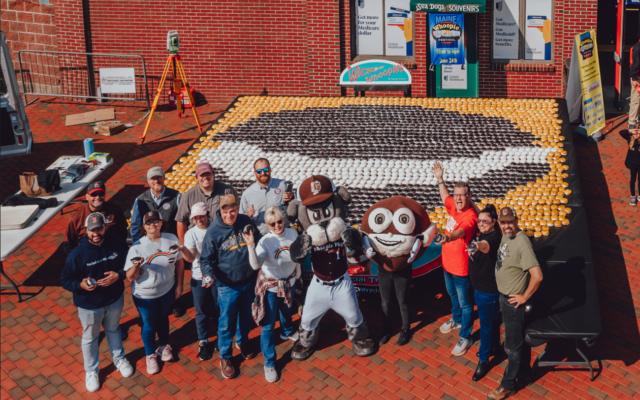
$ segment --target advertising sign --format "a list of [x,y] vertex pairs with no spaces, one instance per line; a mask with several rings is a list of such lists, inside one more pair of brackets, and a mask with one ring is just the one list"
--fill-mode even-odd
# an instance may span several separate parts
[[519,59],[519,28],[519,14],[520,0],[498,0],[495,4],[495,9],[493,15],[493,59]]
[[525,42],[525,59],[530,60],[551,60],[551,44],[553,23],[552,20],[552,12],[553,4],[552,0],[526,0],[526,19]]
[[385,60],[368,60],[356,63],[345,69],[340,76],[340,85],[346,86],[361,85],[411,85],[411,75],[408,70],[401,65],[397,63]]
[[437,65],[465,64],[464,43],[464,14],[429,14],[429,23],[430,43],[432,64]]
[[135,74],[134,68],[99,68],[101,93],[106,94],[115,94],[136,93]]
[[467,69],[462,67],[465,65],[442,65],[442,89],[450,89],[467,90]]
[[386,56],[413,56],[413,21],[411,17],[411,11],[409,11],[410,0],[386,0],[385,5],[385,19],[386,27],[385,36]]
[[577,55],[582,93],[584,123],[589,136],[605,127],[605,119],[603,99],[603,93],[596,41],[595,29],[575,36],[575,47],[577,51]]
[[432,13],[434,12],[475,13],[485,13],[486,7],[486,0],[476,0],[458,1],[460,0],[446,2],[427,0],[411,0],[410,5],[410,11],[420,11]]
[[356,15],[357,13],[357,53],[360,55],[384,55],[383,22],[383,0],[357,0]]

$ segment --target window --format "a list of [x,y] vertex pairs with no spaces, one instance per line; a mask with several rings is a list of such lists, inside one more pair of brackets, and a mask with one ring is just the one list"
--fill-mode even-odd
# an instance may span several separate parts
[[498,63],[534,63],[538,62],[547,63],[553,60],[552,44],[553,40],[554,0],[495,0],[492,15],[492,61]]
[[415,60],[413,35],[414,31],[414,16],[410,9],[410,0],[351,0],[351,42],[351,46],[353,58],[361,59],[374,58],[386,58],[400,60]]

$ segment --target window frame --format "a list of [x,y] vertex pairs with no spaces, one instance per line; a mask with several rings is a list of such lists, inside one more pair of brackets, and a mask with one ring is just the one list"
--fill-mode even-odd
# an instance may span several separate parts
[[555,0],[551,0],[552,4],[551,15],[552,20],[551,53],[551,60],[534,60],[526,59],[526,41],[525,37],[526,29],[526,7],[527,1],[536,1],[534,0],[519,0],[520,4],[519,27],[519,59],[498,59],[494,58],[494,24],[495,2],[498,0],[490,0],[492,4],[491,8],[490,23],[490,64],[553,64],[555,57],[554,51],[555,43],[556,11]]

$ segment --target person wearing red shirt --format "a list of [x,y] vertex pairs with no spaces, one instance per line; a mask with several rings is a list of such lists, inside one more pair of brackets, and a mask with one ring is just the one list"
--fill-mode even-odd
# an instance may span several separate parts
[[441,332],[447,333],[460,328],[460,338],[452,351],[453,356],[460,356],[464,355],[473,342],[471,340],[473,304],[468,269],[469,256],[467,252],[467,247],[475,235],[477,215],[471,200],[471,191],[467,182],[455,182],[453,197],[451,197],[443,179],[444,169],[437,161],[432,169],[437,179],[440,195],[449,215],[446,226],[444,238],[435,244],[442,244],[442,255],[443,269],[447,291],[451,298],[452,304],[452,318],[440,327]]

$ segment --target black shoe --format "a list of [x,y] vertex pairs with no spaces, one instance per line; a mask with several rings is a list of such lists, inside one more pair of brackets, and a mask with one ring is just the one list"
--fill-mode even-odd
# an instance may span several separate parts
[[172,312],[173,316],[177,318],[183,316],[185,313],[185,311],[183,307],[179,305],[175,305],[173,308]]
[[209,350],[209,342],[204,343],[200,342],[199,347],[198,359],[205,361],[210,359],[212,355],[211,354]]
[[488,372],[489,372],[490,368],[489,362],[479,362],[474,374],[472,378],[473,381],[478,381],[485,377]]
[[390,331],[386,330],[384,331],[383,331],[382,335],[379,341],[379,344],[382,345],[386,344],[389,341],[391,337],[391,335]]
[[122,327],[121,328],[121,335],[123,343],[127,338],[128,336],[128,330]]
[[214,340],[216,341],[210,342],[210,346],[211,352],[212,354],[218,351],[219,351],[219,349],[217,345],[217,340]]
[[398,339],[397,344],[400,346],[406,345],[410,340],[411,339],[411,335],[410,330],[406,329],[403,329]]

